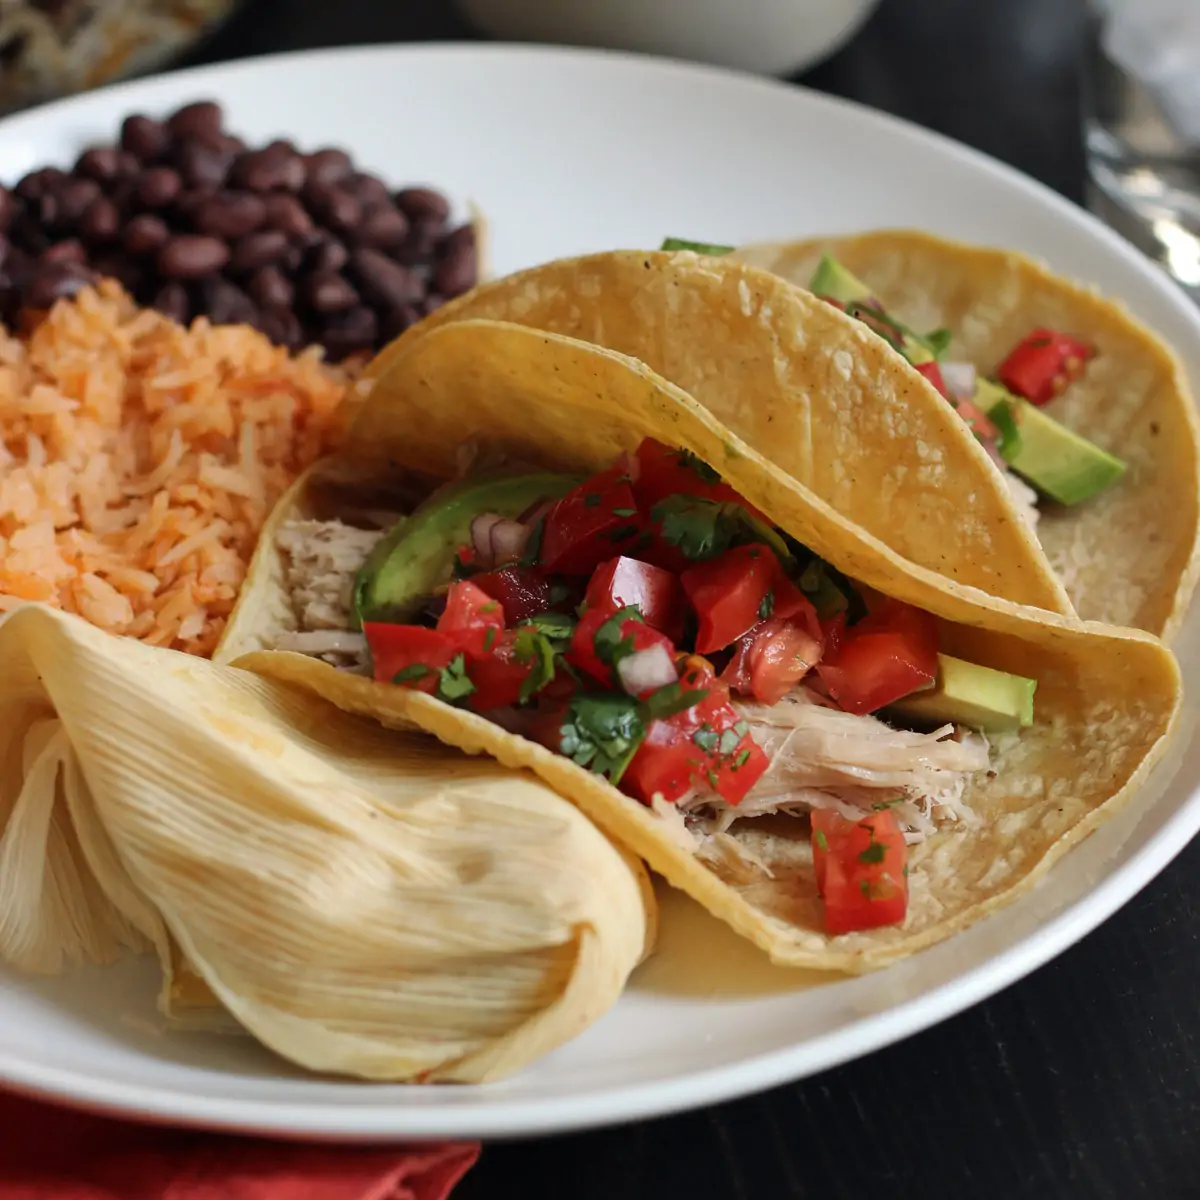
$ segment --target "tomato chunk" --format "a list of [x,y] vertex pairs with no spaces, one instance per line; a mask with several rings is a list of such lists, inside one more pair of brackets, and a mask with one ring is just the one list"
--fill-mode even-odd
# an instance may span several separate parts
[[910,364],[921,374],[947,399],[953,399],[946,385],[939,364],[935,361],[931,360],[927,362]]
[[546,571],[552,573],[587,575],[600,563],[632,546],[643,532],[646,522],[639,511],[627,470],[619,463],[574,488],[555,503],[546,515],[538,564]]
[[[457,637],[444,632],[419,626],[381,622],[364,622],[363,629],[371,654],[374,678],[382,682],[394,682],[428,692],[435,690],[439,671],[449,665],[463,649]],[[419,666],[427,669],[418,672]]]
[[881,810],[854,823],[833,812],[818,810],[812,814],[814,864],[819,892],[824,898],[826,931],[835,935],[900,923],[906,916],[908,893],[907,868],[908,853],[901,825],[892,810]]
[[665,634],[652,628],[633,614],[619,619],[616,613],[602,608],[589,608],[574,630],[566,659],[571,666],[610,688],[620,686],[614,667],[614,657],[661,645],[674,657],[675,645]]
[[489,630],[493,630],[490,638],[495,639],[495,632],[503,628],[505,615],[500,603],[470,579],[451,583],[446,600],[446,607],[437,622],[436,630],[455,639],[460,649],[472,655],[484,653]]
[[552,607],[550,581],[544,573],[536,569],[513,565],[497,570],[473,576],[471,582],[501,604],[506,624],[512,625],[547,611]]
[[634,490],[643,511],[649,513],[654,505],[672,495],[687,495],[720,502],[732,502],[740,504],[752,514],[761,518],[762,514],[745,500],[709,466],[683,451],[647,437],[639,446],[635,454],[637,467]]
[[627,606],[636,606],[646,624],[665,633],[675,642],[681,638],[684,614],[682,593],[677,577],[668,570],[629,556],[620,556],[599,565],[589,582],[585,598],[589,608],[612,612]]
[[469,660],[468,675],[476,690],[468,698],[468,705],[476,711],[483,712],[491,709],[516,705],[521,700],[521,689],[534,667],[531,660],[522,661],[516,651],[517,630],[505,630],[498,634],[489,652]]
[[734,690],[754,697],[762,703],[775,704],[821,659],[823,642],[797,621],[773,618],[759,624],[738,640],[735,655],[720,677]]
[[856,714],[870,713],[935,682],[937,670],[938,631],[936,618],[912,606],[888,599],[860,622],[842,632],[836,646],[829,644],[817,671],[830,694],[845,711]]
[[1096,354],[1095,348],[1067,334],[1046,328],[1037,328],[1024,337],[997,368],[996,376],[1009,390],[1037,405],[1045,404],[1058,395],[1083,372],[1085,363]]
[[951,402],[960,416],[966,423],[978,439],[985,442],[994,441],[999,437],[999,430],[989,417],[970,400],[955,398]]
[[724,648],[734,642],[765,616],[764,601],[780,571],[778,560],[768,546],[751,544],[732,548],[716,560],[695,564],[680,575],[681,583],[700,621],[695,649],[701,654]]

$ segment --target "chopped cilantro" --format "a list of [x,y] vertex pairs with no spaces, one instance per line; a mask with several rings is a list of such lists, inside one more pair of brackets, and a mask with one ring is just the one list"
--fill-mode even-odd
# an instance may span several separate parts
[[494,646],[497,635],[497,630],[495,626],[489,626],[485,633],[483,643],[483,648],[485,652],[490,652]]
[[766,620],[772,616],[775,602],[773,589],[769,588],[764,595],[759,607],[758,614],[760,620]]
[[518,626],[514,644],[514,656],[519,663],[530,663],[530,670],[521,684],[519,692],[519,702],[524,703],[555,679],[556,665],[556,648],[548,636],[531,625]]
[[520,623],[518,627],[529,625],[553,642],[562,644],[569,643],[577,622],[568,614],[548,611],[536,615]]
[[1009,462],[1021,450],[1022,436],[1016,417],[1015,405],[1007,401],[1002,401],[992,406],[987,415],[999,430],[1000,436],[997,442],[997,448],[1002,458]]
[[664,720],[698,704],[708,696],[708,689],[684,690],[681,683],[677,682],[660,688],[647,697],[643,704],[650,720],[658,719]]
[[730,728],[723,731],[720,736],[718,747],[718,751],[723,757],[732,754],[737,748],[743,737],[735,729]]
[[425,677],[432,672],[432,668],[422,663],[412,663],[398,671],[393,678],[394,683],[401,684]]
[[701,749],[710,754],[717,751],[719,742],[719,736],[709,725],[705,724],[693,734],[692,741]]
[[883,843],[872,840],[866,849],[860,852],[857,857],[859,862],[865,864],[880,864],[884,861],[885,855],[885,847]]
[[629,697],[613,694],[582,694],[573,698],[568,707],[560,733],[560,751],[578,764],[606,777],[614,784],[618,782],[645,736],[645,726],[636,701]]
[[821,830],[815,830],[813,841],[822,852],[828,851],[828,840],[826,834]]
[[705,483],[716,484],[722,480],[717,471],[693,453],[686,450],[680,450],[678,458],[679,464],[691,468]]
[[749,759],[752,751],[748,747],[742,749],[734,759],[731,765],[731,769],[736,771],[745,765]]
[[631,619],[641,623],[643,619],[639,609],[635,606],[624,606],[610,617],[598,628],[593,640],[593,644],[596,655],[604,663],[615,668],[620,661],[634,651],[634,641],[632,635],[625,636],[622,632],[625,622]]
[[584,498],[585,507],[596,507],[601,504],[602,498],[600,494],[596,493],[585,493]]
[[922,339],[926,347],[935,359],[940,359],[948,348],[953,338],[951,330],[947,328],[941,328],[927,335]]
[[870,900],[873,899],[871,892],[871,881],[864,878],[859,881],[859,888],[861,893],[865,898]]
[[616,507],[611,510],[612,514],[617,517],[626,518],[637,516],[637,509],[629,507]]
[[452,704],[467,697],[475,691],[475,686],[467,675],[464,655],[460,653],[445,667],[439,673],[439,682],[435,693],[438,698]]
[[716,772],[709,768],[706,772],[706,778],[709,785],[713,790],[718,790],[719,778]]
[[741,506],[734,504],[723,504],[686,495],[672,495],[652,508],[652,518],[660,524],[661,535],[665,541],[678,547],[685,556],[694,560],[715,558],[730,548],[739,531]]

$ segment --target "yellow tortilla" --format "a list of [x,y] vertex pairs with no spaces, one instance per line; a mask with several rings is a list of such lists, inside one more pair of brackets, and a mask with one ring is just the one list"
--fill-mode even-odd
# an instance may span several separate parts
[[108,962],[124,949],[157,951],[164,973],[163,1009],[189,1025],[219,1025],[220,1005],[263,1043],[305,1068],[387,1080],[480,1082],[510,1074],[575,1036],[613,1005],[653,937],[656,908],[646,872],[545,784],[485,759],[470,760],[428,738],[396,734],[346,715],[309,692],[99,631],[76,617],[31,604],[0,620],[0,961],[30,972],[54,973],[77,961]]
[[843,514],[916,564],[1003,598],[1071,615],[1070,601],[987,454],[934,388],[888,345],[858,322],[771,274],[724,259],[688,253],[614,252],[556,261],[482,285],[439,309],[391,345],[368,368],[368,378],[379,378],[418,339],[452,321],[481,318],[509,321],[581,339],[634,357],[690,394],[745,442]]
[[305,514],[306,480],[270,518],[221,654],[239,666],[311,689],[343,708],[400,728],[417,727],[469,752],[490,754],[510,767],[531,769],[674,884],[782,963],[851,972],[877,967],[951,934],[1017,894],[1133,793],[1166,744],[1180,704],[1180,673],[1169,651],[1147,634],[1078,623],[986,596],[911,564],[723,428],[706,408],[632,359],[574,340],[497,322],[475,321],[445,324],[395,355],[351,432],[341,469],[367,484],[405,469],[450,477],[467,439],[549,466],[579,470],[599,469],[649,435],[697,454],[779,525],[852,578],[941,617],[943,650],[973,661],[1037,678],[1037,723],[1001,750],[993,779],[975,779],[968,799],[984,820],[978,828],[946,828],[915,849],[911,861],[909,914],[903,926],[830,938],[823,931],[807,841],[750,820],[733,826],[736,838],[766,865],[756,869],[738,855],[714,864],[680,840],[675,822],[640,804],[577,765],[476,715],[417,692],[343,672],[314,659],[267,649],[281,630],[294,627],[274,533],[292,516]]
[[833,254],[870,287],[889,313],[918,332],[946,327],[955,335],[946,357],[967,360],[989,376],[1021,338],[1039,325],[1067,332],[1095,345],[1098,351],[1081,377],[1044,408],[1049,415],[1126,461],[1129,470],[1118,483],[1087,502],[1070,508],[1046,506],[1037,525],[1041,543],[1081,617],[1137,627],[1170,638],[1184,615],[1200,571],[1200,422],[1181,366],[1170,349],[1115,302],[1052,274],[1038,263],[1014,252],[946,241],[918,231],[878,231],[864,234],[744,248],[734,258],[772,271],[800,286],[807,286],[823,252]]

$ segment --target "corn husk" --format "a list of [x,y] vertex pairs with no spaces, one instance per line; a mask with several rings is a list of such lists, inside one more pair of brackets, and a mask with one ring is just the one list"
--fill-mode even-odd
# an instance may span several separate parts
[[0,959],[29,972],[57,972],[74,963],[110,961],[126,950],[155,950],[165,973],[162,1007],[173,1016],[212,1012],[217,1001],[247,1030],[282,1055],[308,1068],[380,1079],[479,1081],[505,1075],[571,1038],[611,1006],[650,940],[654,905],[642,867],[616,851],[576,809],[533,777],[347,716],[314,696],[240,671],[105,634],[70,616],[31,604],[0,621]]

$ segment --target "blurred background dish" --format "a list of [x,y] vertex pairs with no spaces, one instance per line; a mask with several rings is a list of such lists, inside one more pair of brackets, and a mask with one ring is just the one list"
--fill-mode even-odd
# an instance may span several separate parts
[[96,87],[164,66],[211,31],[242,4],[242,0],[7,0],[0,4],[0,113]]
[[596,46],[667,55],[763,73],[788,74],[823,60],[851,38],[878,4],[878,0],[459,0],[460,9],[482,31],[496,38]]

